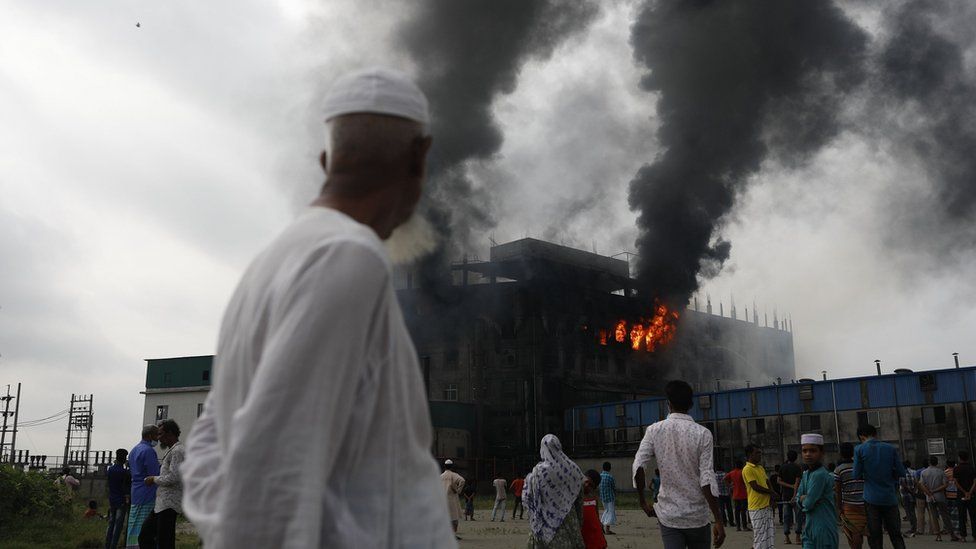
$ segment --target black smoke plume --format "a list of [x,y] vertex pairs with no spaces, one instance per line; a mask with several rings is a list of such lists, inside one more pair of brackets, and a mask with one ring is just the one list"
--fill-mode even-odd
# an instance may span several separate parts
[[419,265],[421,287],[428,290],[444,284],[444,277],[448,275],[447,263],[472,247],[474,236],[494,225],[489,194],[475,187],[467,174],[465,163],[472,160],[488,160],[501,149],[503,135],[492,113],[493,100],[497,95],[514,92],[521,67],[530,58],[547,58],[560,43],[573,33],[583,29],[598,12],[595,1],[590,0],[423,0],[413,9],[410,19],[399,29],[398,42],[416,63],[419,84],[430,100],[434,141],[429,162],[425,214],[440,236],[440,248]]
[[838,113],[845,94],[864,79],[866,35],[831,2],[665,0],[643,4],[630,34],[636,60],[650,71],[642,78],[641,89],[658,94],[659,142],[663,150],[653,163],[642,167],[630,184],[630,207],[638,211],[638,277],[641,291],[679,306],[685,305],[701,279],[716,275],[730,254],[731,244],[721,236],[721,224],[737,196],[767,158],[789,165],[800,164],[836,135],[840,128]]
[[[963,47],[943,30],[955,16],[972,21],[975,11],[955,13],[950,2],[910,1],[894,10],[888,22],[887,39],[881,48],[877,61],[879,90],[878,95],[882,103],[897,114],[895,126],[885,137],[893,139],[913,153],[916,161],[921,162],[933,186],[933,211],[916,198],[911,206],[917,212],[921,207],[929,217],[926,222],[912,224],[915,232],[927,227],[940,234],[951,235],[950,247],[973,248],[976,244],[972,230],[972,220],[976,210],[976,79],[966,70]],[[953,229],[958,227],[969,228],[961,235]],[[972,36],[970,27],[964,36]]]

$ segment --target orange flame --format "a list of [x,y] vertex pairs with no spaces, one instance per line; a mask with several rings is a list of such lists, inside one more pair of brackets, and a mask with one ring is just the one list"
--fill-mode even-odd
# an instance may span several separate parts
[[615,328],[615,341],[619,343],[623,343],[627,337],[627,329],[625,320],[620,320],[617,324]]
[[632,327],[630,333],[631,345],[634,350],[640,350],[642,341],[645,335],[643,324],[639,323],[635,323]]
[[679,316],[679,312],[669,310],[664,304],[658,304],[655,309],[655,313],[648,327],[645,337],[645,349],[649,352],[653,352],[660,346],[665,345],[671,341],[674,337]]
[[[656,304],[653,315],[649,320],[642,318],[632,324],[628,332],[628,323],[624,320],[618,321],[614,331],[614,338],[616,342],[623,343],[629,340],[630,346],[635,350],[644,350],[648,352],[653,352],[672,341],[675,336],[679,312],[669,309],[665,304]],[[601,331],[601,344],[605,345],[604,333]]]

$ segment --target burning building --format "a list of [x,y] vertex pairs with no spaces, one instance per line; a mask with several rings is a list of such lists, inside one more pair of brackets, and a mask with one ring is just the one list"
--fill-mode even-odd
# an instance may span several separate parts
[[409,270],[397,270],[396,285],[407,323],[416,343],[430,399],[474,404],[478,420],[468,457],[534,455],[539,437],[548,432],[562,433],[565,411],[574,406],[659,395],[667,379],[682,378],[704,389],[719,385],[758,383],[795,378],[792,336],[789,327],[777,319],[772,327],[760,326],[755,312],[751,320],[711,314],[711,308],[675,310],[662,303],[649,302],[637,292],[628,261],[529,238],[491,247],[489,261],[464,260],[452,265],[452,287],[439,289],[437,301],[418,289]]

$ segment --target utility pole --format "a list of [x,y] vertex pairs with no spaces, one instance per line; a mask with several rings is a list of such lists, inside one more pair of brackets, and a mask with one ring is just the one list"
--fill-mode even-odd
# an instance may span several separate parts
[[[19,406],[19,397],[20,387],[19,383],[16,397],[10,394],[11,385],[7,384],[6,395],[0,397],[3,402],[2,423],[2,427],[0,427],[0,463],[7,461],[13,462],[14,457],[15,434],[17,427],[16,413]],[[10,411],[11,401],[16,399],[15,411]],[[12,427],[8,427],[8,417],[14,416]],[[11,432],[11,442],[7,444],[7,433]]]
[[10,448],[10,460],[12,464],[15,458],[16,446],[16,439],[18,430],[19,412],[19,407],[21,392],[21,383],[18,382],[15,400],[15,407],[11,439]]

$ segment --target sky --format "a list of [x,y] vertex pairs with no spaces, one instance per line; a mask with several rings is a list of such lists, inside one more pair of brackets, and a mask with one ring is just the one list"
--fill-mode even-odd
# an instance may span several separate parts
[[[323,177],[316,160],[325,134],[318,107],[331,81],[345,70],[377,63],[417,71],[393,37],[406,8],[401,3],[219,0],[211,2],[0,2],[0,249],[0,385],[22,383],[21,420],[43,418],[66,408],[72,393],[95,395],[93,449],[128,447],[135,443],[143,415],[144,359],[213,353],[222,310],[246,264],[315,196]],[[923,240],[908,197],[927,196],[931,168],[892,140],[863,129],[865,117],[888,117],[854,98],[848,118],[855,122],[800,165],[784,165],[768,158],[742,189],[720,229],[732,245],[730,258],[716,277],[702,281],[699,298],[767,311],[793,319],[798,376],[844,377],[872,373],[879,358],[887,371],[900,366],[920,370],[952,366],[952,351],[966,364],[976,364],[975,256],[965,233],[948,235],[959,246]],[[607,2],[586,29],[556,47],[549,57],[528,59],[512,92],[496,97],[491,110],[505,138],[497,155],[467,164],[472,180],[490,196],[495,227],[478,236],[477,254],[487,255],[490,238],[500,243],[530,235],[611,255],[634,250],[636,214],[628,208],[628,184],[639,168],[660,154],[655,95],[639,89],[642,69],[634,59],[629,30],[638,6],[634,1]],[[59,454],[65,425],[61,422],[22,430],[17,445],[36,454]],[[875,40],[885,36],[884,15],[866,2],[854,1],[841,6]],[[966,44],[964,72],[976,75],[976,49]],[[944,23],[946,35],[963,32],[968,11],[962,21]]]

